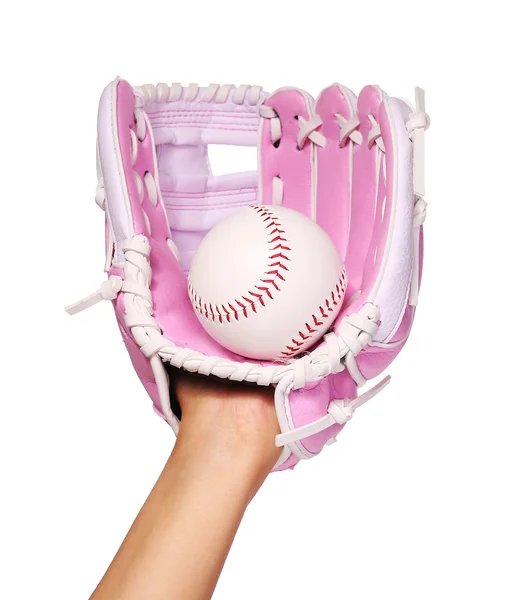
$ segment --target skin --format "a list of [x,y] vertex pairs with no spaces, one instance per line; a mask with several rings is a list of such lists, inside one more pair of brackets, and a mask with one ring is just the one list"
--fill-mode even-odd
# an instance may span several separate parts
[[212,595],[245,510],[278,459],[279,449],[275,447],[274,440],[279,429],[273,402],[273,388],[253,387],[215,379],[184,374],[177,378],[175,389],[183,414],[177,442],[159,478],[114,559],[90,600],[208,600]]

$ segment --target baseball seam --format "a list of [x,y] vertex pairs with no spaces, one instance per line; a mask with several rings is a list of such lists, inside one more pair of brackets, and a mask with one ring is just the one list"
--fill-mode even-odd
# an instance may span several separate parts
[[329,313],[334,311],[338,304],[343,300],[347,283],[346,278],[345,268],[343,268],[340,278],[335,287],[331,292],[330,297],[326,298],[323,305],[320,305],[318,314],[312,314],[311,322],[306,322],[303,327],[304,331],[298,331],[298,335],[291,339],[290,344],[286,346],[286,350],[280,353],[281,357],[286,358],[290,358],[299,352],[306,342],[312,335],[318,331],[318,327],[323,326],[325,320],[329,318]]
[[284,273],[289,270],[285,263],[291,260],[287,254],[291,249],[287,244],[283,227],[276,215],[268,209],[257,206],[249,206],[262,218],[269,238],[268,243],[270,247],[268,270],[263,274],[268,276],[260,279],[258,284],[241,296],[242,300],[234,299],[230,302],[220,304],[206,303],[196,291],[189,280],[188,288],[194,308],[207,320],[231,323],[233,317],[237,322],[241,316],[248,317],[250,311],[257,313],[257,303],[263,307],[268,299],[273,299],[273,292],[280,291],[279,282],[285,280]]
[[[257,313],[258,306],[265,307],[267,301],[274,299],[273,293],[280,291],[279,283],[286,281],[285,274],[289,270],[288,264],[292,259],[287,255],[291,250],[285,231],[277,215],[265,206],[250,206],[263,221],[269,239],[268,270],[263,274],[268,277],[263,278],[239,300],[236,298],[220,305],[204,301],[194,288],[190,280],[188,280],[188,290],[194,309],[205,319],[211,321],[217,321],[221,324],[230,323],[234,320],[239,321],[241,316],[248,318],[251,312]],[[295,355],[322,325],[343,298],[347,284],[344,266],[339,280],[330,294],[319,307],[317,314],[312,314],[311,321],[305,323],[303,328],[295,335],[280,353],[280,358],[289,358]]]

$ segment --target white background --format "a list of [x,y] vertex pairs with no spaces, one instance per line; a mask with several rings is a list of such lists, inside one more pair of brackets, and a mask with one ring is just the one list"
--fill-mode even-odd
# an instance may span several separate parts
[[71,319],[61,307],[97,287],[103,276],[103,216],[93,202],[95,182],[94,158],[97,105],[102,88],[118,74],[135,84],[161,81],[258,83],[269,91],[285,84],[303,87],[315,94],[336,79],[358,92],[366,83],[379,83],[388,93],[411,98],[414,85],[425,87],[432,125],[427,135],[427,250],[421,303],[411,340],[391,369],[394,383],[355,416],[335,445],[294,472],[272,475],[248,510],[215,595],[218,600],[246,599],[475,600],[524,598],[524,543],[522,334],[523,144],[522,23],[512,2],[272,2],[51,2],[15,2],[2,9],[1,63],[1,172],[2,318],[0,399],[0,597],[8,599],[88,599],[159,473],[174,441],[168,426],[156,416],[130,365],[108,303]]

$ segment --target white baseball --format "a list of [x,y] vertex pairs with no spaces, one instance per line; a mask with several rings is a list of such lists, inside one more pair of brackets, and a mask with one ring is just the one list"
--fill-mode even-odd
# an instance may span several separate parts
[[239,210],[216,225],[203,239],[194,256],[189,274],[188,288],[194,310],[208,334],[226,348],[245,357],[270,360],[290,358],[307,350],[327,332],[341,308],[346,287],[346,276],[344,266],[333,243],[322,228],[299,212],[278,206],[248,206]]

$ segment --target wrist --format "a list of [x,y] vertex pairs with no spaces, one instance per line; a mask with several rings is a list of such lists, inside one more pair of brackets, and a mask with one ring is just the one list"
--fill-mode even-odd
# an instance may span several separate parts
[[176,444],[171,459],[186,470],[219,478],[230,485],[236,484],[250,491],[256,492],[277,461],[281,450],[275,446],[274,438],[263,443],[255,436],[251,436],[233,426],[225,427],[223,423],[195,417],[182,421]]

